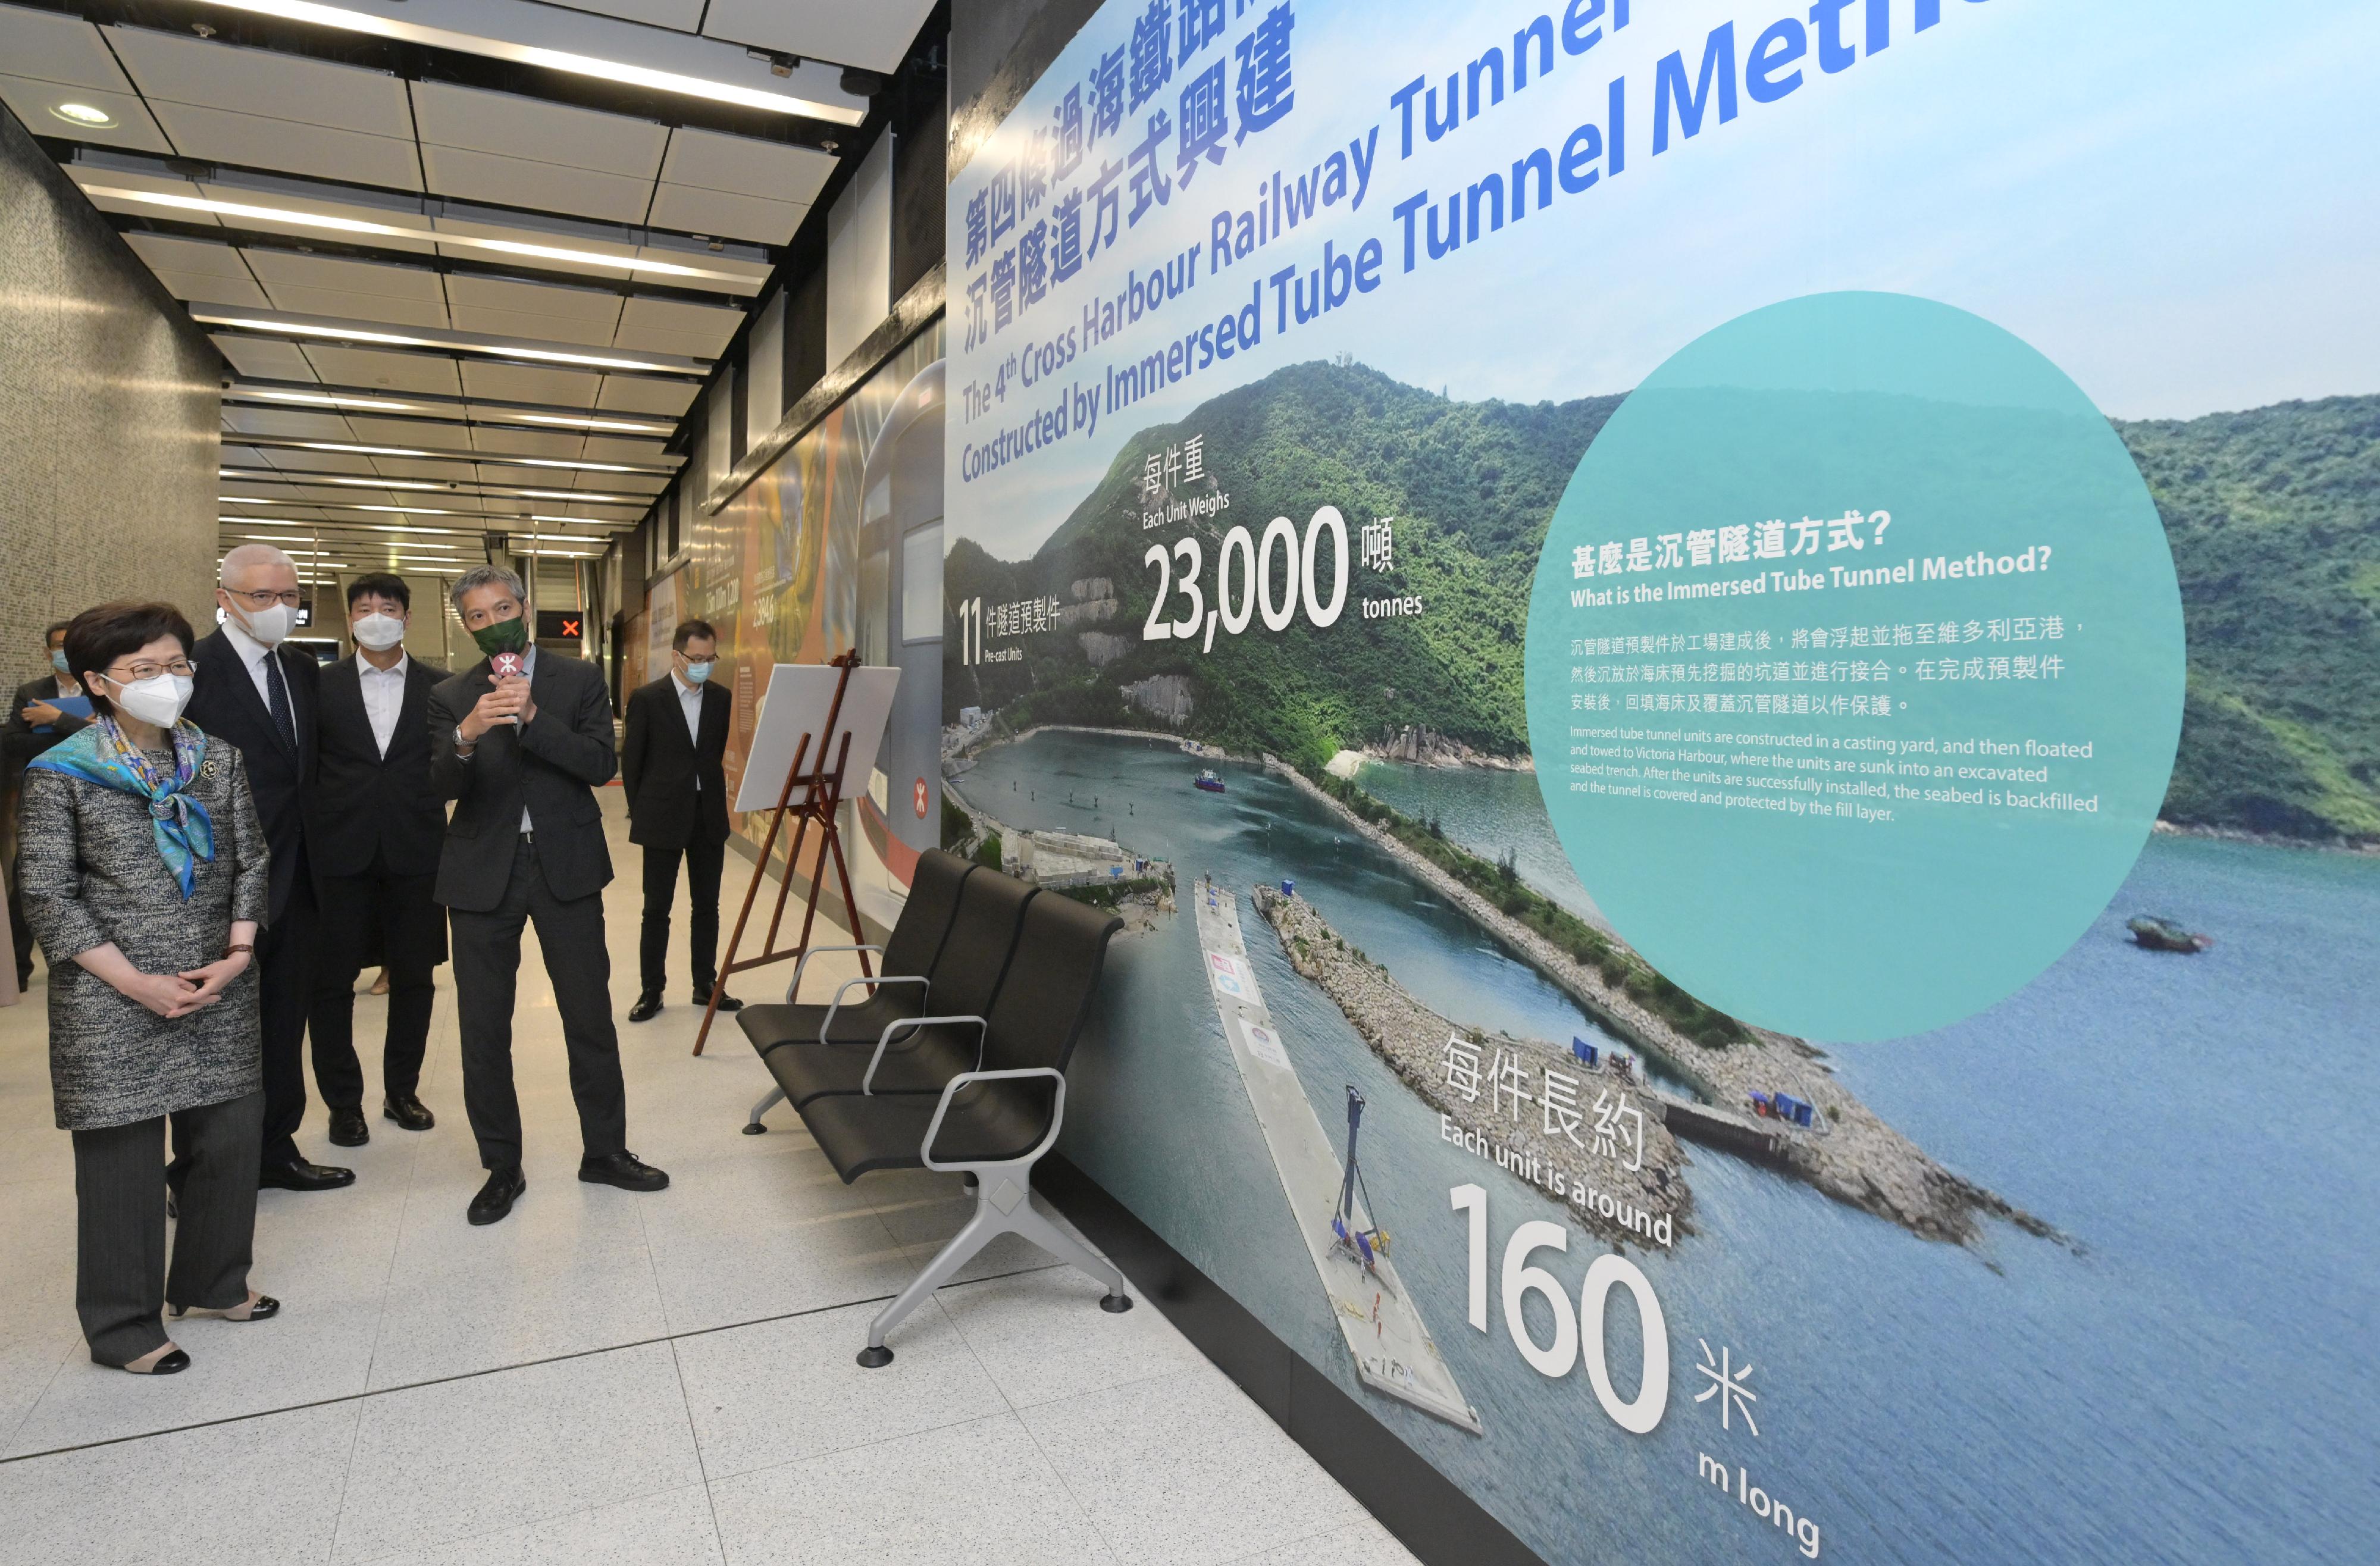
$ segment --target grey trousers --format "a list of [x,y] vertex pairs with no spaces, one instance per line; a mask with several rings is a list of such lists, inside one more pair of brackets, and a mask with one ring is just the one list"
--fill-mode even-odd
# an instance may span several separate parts
[[79,1220],[77,1311],[94,1363],[122,1366],[169,1341],[160,1317],[164,1305],[218,1309],[239,1305],[248,1295],[265,1095],[260,1090],[238,1099],[176,1111],[171,1116],[186,1163],[169,1276],[166,1261],[165,1117],[100,1129],[73,1131]]

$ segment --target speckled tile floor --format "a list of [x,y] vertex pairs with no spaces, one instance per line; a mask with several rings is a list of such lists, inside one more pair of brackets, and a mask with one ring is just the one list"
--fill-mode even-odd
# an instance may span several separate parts
[[[650,1024],[621,1026],[633,1148],[674,1175],[668,1192],[640,1197],[575,1181],[577,1142],[552,995],[529,947],[516,1032],[530,1188],[509,1220],[481,1231],[462,1219],[481,1173],[461,1110],[451,996],[444,970],[422,1095],[441,1124],[415,1136],[375,1119],[369,1147],[331,1149],[317,1103],[300,1142],[311,1157],[357,1168],[356,1187],[317,1196],[263,1194],[254,1281],[286,1303],[271,1325],[190,1324],[176,1332],[195,1363],[180,1377],[148,1381],[90,1366],[73,1319],[73,1180],[67,1137],[51,1125],[42,984],[0,1020],[0,1566],[225,1559],[249,1566],[816,1562],[1398,1563],[1413,1559],[1153,1308],[1106,1316],[1095,1282],[1027,1249],[1000,1250],[895,1331],[896,1365],[871,1374],[852,1363],[868,1319],[965,1217],[953,1177],[879,1174],[845,1188],[782,1105],[763,1138],[735,1134],[766,1077],[733,1030],[704,1058],[688,1054],[698,1014],[684,1005],[683,903],[671,1004]],[[617,1006],[625,1009],[639,896],[616,791],[605,791],[620,877],[606,898]],[[377,1039],[383,1002],[358,1000],[358,1037]],[[729,856],[729,918],[747,870]]]

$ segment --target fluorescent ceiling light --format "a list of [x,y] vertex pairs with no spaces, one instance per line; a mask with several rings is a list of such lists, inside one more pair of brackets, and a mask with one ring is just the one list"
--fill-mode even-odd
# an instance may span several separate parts
[[489,419],[619,432],[669,435],[674,432],[674,426],[626,420],[519,413],[505,413],[491,410],[486,415]]
[[314,393],[235,386],[225,394],[227,398],[238,401],[263,400],[304,405],[400,413],[436,411],[428,405],[376,397],[337,393]]
[[455,333],[432,336],[378,332],[343,322],[260,319],[225,315],[209,307],[193,304],[189,309],[193,319],[204,324],[283,336],[310,336],[382,345],[488,354],[492,356],[663,374],[692,375],[707,373],[706,368],[690,365],[670,365],[649,359],[534,347],[494,340],[475,340]]
[[648,471],[638,466],[565,459],[537,458],[480,452],[458,453],[350,443],[297,441],[286,443],[294,448],[374,455],[496,465],[630,473]]
[[103,108],[80,102],[66,102],[50,106],[49,111],[53,116],[79,127],[99,129],[115,128],[118,123],[115,116]]
[[[219,469],[219,479],[240,481],[369,488],[396,491],[426,491],[489,498],[530,498],[648,507],[656,497],[614,494],[590,491],[559,491],[459,482],[450,483],[310,474],[274,468],[250,469]],[[242,504],[305,504],[309,502],[275,500]],[[482,461],[491,459],[474,456],[468,460]]]
[[388,224],[283,207],[273,207],[171,192],[95,185],[83,187],[90,196],[343,233],[405,239],[643,273],[728,283],[748,289],[758,280],[744,273],[555,246],[461,235],[427,227]]
[[791,94],[516,42],[490,34],[405,21],[366,11],[301,0],[202,0],[223,7],[493,58],[720,103],[857,127],[865,120],[864,112]]

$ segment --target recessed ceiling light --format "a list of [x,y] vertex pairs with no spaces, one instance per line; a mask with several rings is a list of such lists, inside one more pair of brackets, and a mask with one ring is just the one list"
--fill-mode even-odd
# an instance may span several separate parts
[[802,97],[529,44],[480,31],[426,25],[304,0],[204,0],[225,7],[537,67],[710,101],[856,126],[864,122],[864,112]]
[[339,394],[300,392],[235,385],[225,393],[226,397],[237,401],[260,400],[384,412],[414,412],[433,411],[425,405],[391,399]]
[[489,412],[483,416],[505,421],[630,433],[662,435],[674,434],[674,427],[628,420],[532,414],[506,414]]
[[757,286],[758,280],[747,274],[560,247],[461,235],[423,227],[380,223],[289,208],[272,207],[164,191],[91,185],[84,188],[91,196],[304,227],[486,250],[641,273],[725,282],[747,287]]
[[103,108],[79,102],[67,102],[52,105],[49,111],[55,117],[81,127],[102,129],[116,127],[118,121]]

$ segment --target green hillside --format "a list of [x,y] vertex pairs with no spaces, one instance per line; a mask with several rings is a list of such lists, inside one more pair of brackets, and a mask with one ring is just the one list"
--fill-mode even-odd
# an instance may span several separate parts
[[[1310,766],[1390,730],[1419,724],[1481,750],[1515,755],[1527,747],[1521,655],[1528,591],[1544,528],[1578,458],[1621,399],[1607,396],[1534,406],[1454,402],[1345,361],[1295,365],[1208,402],[1179,424],[1140,431],[1104,479],[1029,561],[1005,564],[962,541],[948,558],[950,600],[1055,598],[1074,614],[1064,632],[999,641],[1022,660],[948,671],[946,702],[996,709],[1014,726],[1052,722],[1169,728],[1122,692],[1159,675],[1186,688],[1191,709],[1179,732],[1241,751],[1269,750]],[[2182,585],[2191,647],[2191,696],[2168,815],[2177,820],[2314,838],[2380,836],[2380,396],[2294,404],[2182,422],[2118,424],[2166,518]],[[1284,632],[1217,633],[1213,645],[1141,639],[1159,575],[1142,557],[1151,543],[1195,533],[1205,548],[1199,588],[1211,607],[1224,532],[1286,516],[1300,527],[1326,503],[1347,518],[1353,583],[1341,620],[1318,634],[1299,615]],[[1174,487],[1171,499],[1228,492],[1230,510],[1193,524],[1142,530],[1141,458],[1202,435],[1208,480]],[[1355,561],[1363,523],[1393,517],[1393,570],[1370,572]],[[1422,599],[1427,615],[1366,621],[1355,601],[1396,593]],[[1178,588],[1164,605],[1168,620],[1185,612]],[[1112,584],[1112,609],[1100,608],[1099,581]]]

